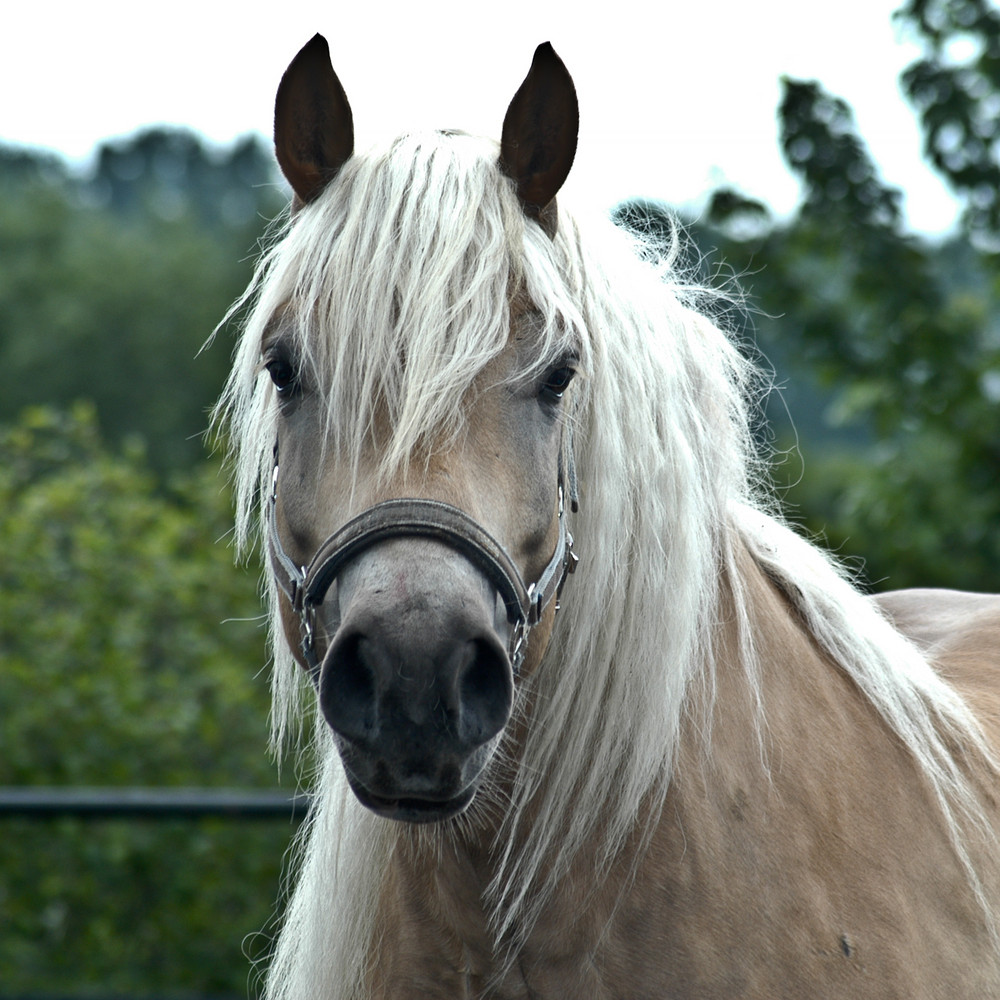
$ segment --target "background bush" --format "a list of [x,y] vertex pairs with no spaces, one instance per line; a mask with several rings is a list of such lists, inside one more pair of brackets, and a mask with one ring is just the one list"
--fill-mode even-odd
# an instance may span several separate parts
[[[0,706],[0,785],[229,786],[269,789],[277,786],[274,768],[265,753],[267,690],[255,574],[235,568],[225,540],[232,519],[223,482],[211,465],[158,481],[138,447],[116,455],[101,445],[92,406],[79,405],[69,414],[34,408],[0,434],[0,592]],[[0,989],[7,995],[62,991],[66,995],[218,994],[245,995],[248,969],[242,941],[267,925],[292,822],[67,820],[3,820],[0,841]]]

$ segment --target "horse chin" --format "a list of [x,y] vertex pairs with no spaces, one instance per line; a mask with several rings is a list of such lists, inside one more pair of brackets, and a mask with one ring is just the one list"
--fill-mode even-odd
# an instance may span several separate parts
[[472,802],[477,790],[476,784],[472,784],[453,797],[443,798],[415,796],[384,797],[371,792],[347,772],[348,782],[355,796],[362,805],[379,816],[399,822],[414,824],[426,824],[445,821],[463,813]]

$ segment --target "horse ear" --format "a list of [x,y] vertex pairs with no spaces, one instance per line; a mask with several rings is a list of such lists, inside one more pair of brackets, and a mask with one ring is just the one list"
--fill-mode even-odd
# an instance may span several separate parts
[[537,220],[551,238],[555,235],[557,220],[554,198],[567,177],[575,156],[579,123],[577,97],[571,76],[549,42],[537,46],[529,72],[509,105],[502,130],[500,162],[501,170],[515,182],[517,193],[526,214]]
[[277,91],[275,106],[274,135],[276,157],[300,204],[307,204],[316,198],[354,152],[353,116],[344,91],[332,67],[328,43],[323,36],[316,34],[297,54],[283,75]]

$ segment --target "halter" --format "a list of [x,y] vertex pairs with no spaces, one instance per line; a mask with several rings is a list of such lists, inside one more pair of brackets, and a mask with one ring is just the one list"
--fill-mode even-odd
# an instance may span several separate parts
[[[321,544],[307,566],[298,566],[285,551],[278,532],[276,509],[279,462],[276,442],[268,516],[268,544],[271,567],[277,583],[299,618],[302,654],[310,671],[320,668],[315,646],[316,609],[339,574],[364,551],[388,539],[403,537],[427,537],[457,551],[485,575],[503,600],[511,628],[508,650],[515,678],[523,662],[529,630],[538,623],[549,604],[558,597],[567,576],[575,571],[578,560],[565,519],[562,460],[559,467],[558,500],[558,538],[553,555],[535,582],[527,584],[503,546],[462,510],[444,502],[412,498],[393,499],[373,505],[338,529]],[[571,509],[577,511],[575,469],[570,457],[569,472]]]

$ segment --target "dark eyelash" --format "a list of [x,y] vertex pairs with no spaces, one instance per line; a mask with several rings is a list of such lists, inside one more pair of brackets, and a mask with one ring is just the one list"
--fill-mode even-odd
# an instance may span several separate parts
[[564,364],[550,371],[545,378],[542,387],[542,394],[551,401],[560,400],[576,375],[576,369],[569,364]]
[[283,398],[287,398],[297,393],[300,385],[298,371],[287,351],[275,347],[267,352],[264,359],[264,367],[271,379],[279,396]]

